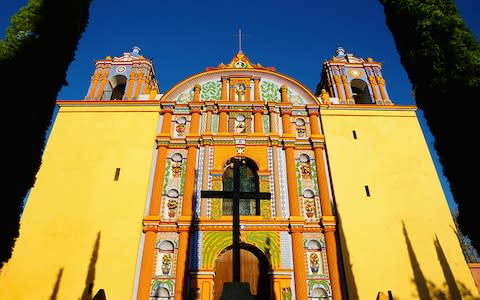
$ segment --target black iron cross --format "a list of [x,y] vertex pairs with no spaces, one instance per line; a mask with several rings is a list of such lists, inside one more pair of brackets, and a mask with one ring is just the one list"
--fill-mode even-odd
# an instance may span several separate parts
[[271,199],[271,193],[265,192],[248,192],[240,191],[240,167],[245,161],[240,158],[235,158],[233,161],[233,191],[201,191],[201,198],[223,198],[232,199],[233,203],[233,217],[232,223],[233,229],[232,233],[233,241],[233,282],[240,282],[240,220],[239,205],[240,199]]

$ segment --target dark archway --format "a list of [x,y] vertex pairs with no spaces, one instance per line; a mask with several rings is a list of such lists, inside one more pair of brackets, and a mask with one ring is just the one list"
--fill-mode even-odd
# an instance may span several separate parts
[[110,81],[112,86],[112,90],[110,100],[122,100],[124,96],[126,87],[127,79],[125,76],[121,75],[115,75]]
[[[270,266],[268,260],[262,252],[256,248],[250,245],[242,244],[240,251],[241,260],[240,275],[240,282],[249,282],[251,294],[255,297],[256,300],[264,300],[271,299],[271,285],[269,275]],[[233,252],[231,247],[229,247],[217,257],[215,264],[214,291],[214,300],[219,300],[220,297],[223,290],[223,283],[232,281],[232,262]]]
[[351,82],[351,86],[353,97],[355,101],[355,104],[371,104],[374,102],[373,101],[370,94],[368,86],[366,82],[360,79],[353,79]]

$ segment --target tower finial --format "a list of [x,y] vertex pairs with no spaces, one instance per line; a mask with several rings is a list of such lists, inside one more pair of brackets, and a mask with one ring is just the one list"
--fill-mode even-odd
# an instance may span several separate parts
[[133,48],[132,46],[132,54],[135,55],[139,55],[139,54],[141,50],[138,46],[134,46]]
[[343,47],[339,46],[336,49],[336,56],[345,56],[345,51]]

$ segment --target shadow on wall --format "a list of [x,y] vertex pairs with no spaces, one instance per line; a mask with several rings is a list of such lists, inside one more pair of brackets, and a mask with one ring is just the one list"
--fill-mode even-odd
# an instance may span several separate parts
[[340,244],[342,248],[342,251],[337,251],[341,253],[340,254],[341,260],[340,258],[339,262],[343,262],[344,276],[345,276],[344,283],[345,281],[347,286],[348,292],[347,290],[348,295],[344,295],[346,299],[359,299],[356,285],[354,276],[352,270],[352,263],[351,263],[346,239],[341,225],[341,218],[339,213],[337,213],[338,227],[338,235],[340,240]]
[[425,278],[419,264],[411,242],[408,235],[405,223],[402,221],[403,232],[405,237],[406,243],[411,265],[414,275],[413,282],[416,287],[418,295],[411,295],[421,300],[440,299],[450,300],[473,299],[480,299],[480,298],[474,297],[469,289],[462,283],[455,280],[453,273],[449,265],[444,252],[436,235],[433,241],[437,254],[438,260],[443,272],[445,279],[445,283],[441,286],[438,287],[433,283]]
[[52,293],[50,297],[50,300],[56,300],[57,298],[58,291],[60,286],[61,279],[63,274],[63,268],[61,268],[58,273],[56,282],[53,289]]
[[[100,242],[100,232],[98,232],[96,241],[94,245],[93,251],[91,257],[86,279],[85,286],[82,296],[78,299],[83,300],[106,300],[106,296],[104,290],[100,289],[95,296],[92,297],[92,292],[95,276],[95,266],[98,258],[98,254]],[[52,300],[57,300],[58,292],[59,292],[60,284],[63,274],[65,268],[61,268],[57,275],[57,279],[53,288],[51,295],[49,299]]]
[[[95,242],[91,257],[89,266],[86,279],[85,282],[85,287],[82,295],[80,299],[83,300],[90,300],[94,299],[92,296],[92,292],[94,284],[96,267],[96,263],[98,258],[99,247],[100,243],[101,233],[100,230],[97,234],[96,242]],[[95,295],[95,299],[101,299],[103,298],[98,298]]]

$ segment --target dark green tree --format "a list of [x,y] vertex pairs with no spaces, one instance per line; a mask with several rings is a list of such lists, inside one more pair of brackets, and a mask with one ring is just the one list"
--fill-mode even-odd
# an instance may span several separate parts
[[457,220],[458,216],[458,210],[453,211],[453,217],[455,226],[456,226],[455,230],[458,238],[466,260],[469,263],[479,263],[480,261],[480,256],[477,250],[472,246],[471,241],[468,236],[464,235],[459,228]]
[[[66,82],[66,75],[68,67],[73,60],[77,45],[87,25],[91,0],[30,0],[27,5],[21,8],[16,15],[11,17],[11,24],[7,29],[5,39],[0,41],[0,68],[1,100],[3,112],[2,121],[2,149],[4,153],[2,167],[3,183],[2,198],[0,202],[0,265],[10,258],[12,249],[19,232],[19,220],[23,207],[23,201],[35,181],[36,174],[41,163],[41,157],[45,142],[45,137],[53,115],[57,94]],[[68,198],[64,204],[68,206]]]
[[480,249],[480,232],[478,224],[478,205],[477,186],[479,155],[475,145],[478,132],[476,102],[480,94],[480,46],[474,35],[468,28],[457,10],[454,0],[380,0],[384,7],[387,25],[393,35],[400,58],[412,84],[417,106],[423,111],[426,122],[435,140],[434,145],[459,210],[458,223],[463,233],[470,237],[475,248]]

